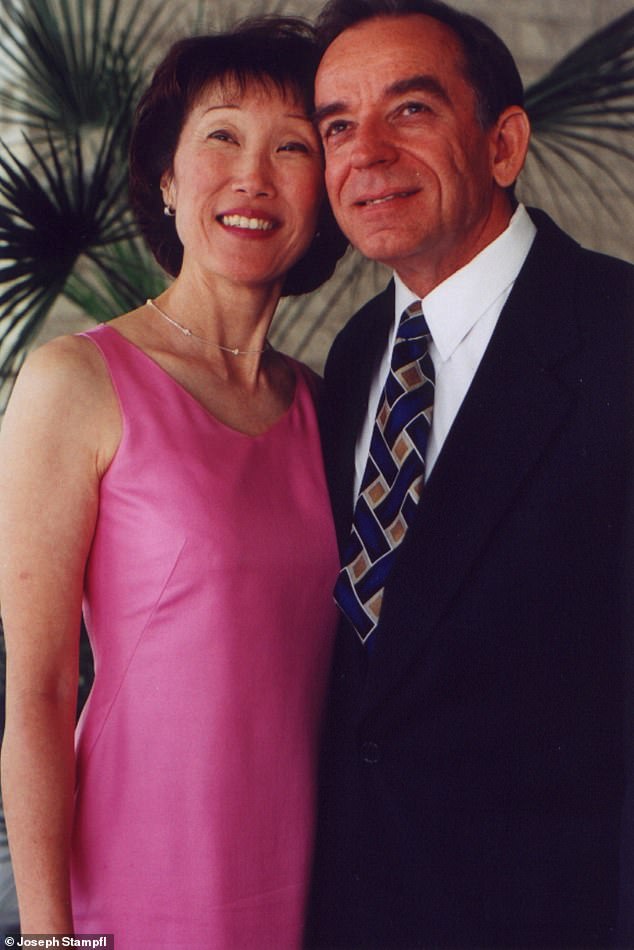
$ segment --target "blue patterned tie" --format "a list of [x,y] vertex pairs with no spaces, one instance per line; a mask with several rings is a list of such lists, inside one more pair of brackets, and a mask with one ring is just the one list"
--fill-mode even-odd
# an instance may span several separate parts
[[424,479],[426,446],[431,425],[434,393],[434,370],[428,348],[431,338],[419,300],[402,314],[393,350],[390,370],[380,401],[371,439],[368,461],[355,507],[351,534],[344,552],[343,565],[334,589],[335,600],[355,628],[364,645],[378,624],[384,587],[399,547],[414,516]]

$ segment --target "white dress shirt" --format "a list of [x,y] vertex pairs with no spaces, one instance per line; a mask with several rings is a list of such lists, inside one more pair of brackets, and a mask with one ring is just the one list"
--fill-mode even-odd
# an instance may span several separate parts
[[[497,321],[534,240],[536,229],[524,206],[519,204],[506,230],[466,265],[433,289],[422,301],[423,311],[432,336],[430,351],[436,377],[432,426],[426,452],[426,478],[430,474],[493,333]],[[405,308],[419,298],[395,275],[395,307],[394,324],[386,350],[370,387],[367,415],[357,441],[355,459],[355,500],[366,468],[372,431],[379,401],[390,367],[392,349],[401,315]]]

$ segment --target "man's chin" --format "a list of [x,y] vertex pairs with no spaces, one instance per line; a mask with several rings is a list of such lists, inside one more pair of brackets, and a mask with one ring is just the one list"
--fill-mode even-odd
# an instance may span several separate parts
[[408,260],[415,252],[416,248],[408,244],[401,244],[388,241],[383,238],[378,237],[371,239],[364,239],[357,242],[350,240],[354,247],[366,258],[394,270],[398,270],[399,262]]

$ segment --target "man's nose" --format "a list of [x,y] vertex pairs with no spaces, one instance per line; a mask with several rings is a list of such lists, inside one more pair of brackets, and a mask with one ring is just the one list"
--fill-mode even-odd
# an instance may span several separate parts
[[367,120],[357,126],[351,157],[351,164],[358,168],[366,168],[376,164],[384,163],[389,164],[397,158],[397,149],[394,143],[391,130],[379,121]]

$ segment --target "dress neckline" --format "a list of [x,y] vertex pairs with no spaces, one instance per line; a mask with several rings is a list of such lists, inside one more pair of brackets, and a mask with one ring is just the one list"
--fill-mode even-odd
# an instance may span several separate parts
[[257,434],[246,433],[222,421],[208,409],[184,386],[151,356],[139,346],[130,340],[113,327],[106,323],[100,323],[91,331],[84,331],[88,335],[97,330],[111,334],[138,354],[166,379],[190,402],[213,423],[230,433],[248,440],[256,440],[264,438],[289,418],[294,411],[298,402],[301,376],[297,362],[283,353],[279,354],[292,370],[295,380],[293,395],[288,407],[284,411],[269,427],[262,432]]

